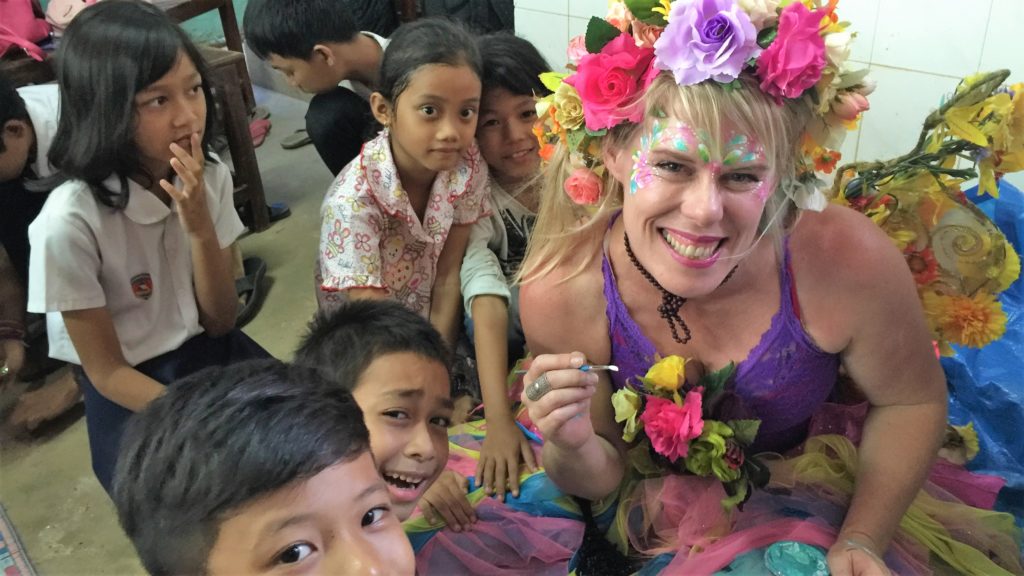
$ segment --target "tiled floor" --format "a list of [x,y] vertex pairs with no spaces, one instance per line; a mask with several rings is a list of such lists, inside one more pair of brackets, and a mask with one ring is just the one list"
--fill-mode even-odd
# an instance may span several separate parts
[[[0,501],[7,510],[36,569],[43,575],[144,574],[131,546],[119,528],[112,505],[91,472],[85,422],[80,416],[51,428],[49,433],[28,441],[3,436],[0,448]],[[267,231],[245,237],[241,243],[245,256],[261,256],[268,264],[266,283],[267,297],[259,314],[244,330],[277,358],[289,359],[306,322],[315,308],[312,271],[319,232],[318,206],[332,177],[311,146],[289,151],[280,148],[280,140],[304,125],[306,103],[276,93],[257,89],[257,100],[271,110],[272,130],[257,153],[268,201],[284,201],[292,208],[292,216],[274,224]],[[11,390],[3,394],[9,402]]]

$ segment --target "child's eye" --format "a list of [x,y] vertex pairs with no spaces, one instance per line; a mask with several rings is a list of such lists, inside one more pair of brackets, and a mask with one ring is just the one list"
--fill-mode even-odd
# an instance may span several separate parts
[[431,423],[435,425],[440,427],[447,428],[451,426],[451,418],[443,416],[439,416],[431,419]]
[[433,106],[424,106],[419,109],[424,115],[428,116],[432,116],[436,115],[436,108]]
[[406,412],[399,410],[389,410],[382,413],[385,417],[401,420],[408,420],[409,416]]
[[464,119],[468,119],[472,118],[476,114],[476,110],[471,108],[466,108],[468,109],[464,109],[460,112],[460,116]]
[[142,105],[146,107],[159,107],[165,105],[169,101],[167,97],[163,96],[158,96],[145,101]]
[[391,509],[386,506],[378,506],[366,512],[361,520],[361,526],[366,527],[378,523],[383,520],[386,515]]
[[536,119],[537,117],[536,108],[531,108],[524,111],[521,115],[521,119]]
[[302,542],[290,545],[277,555],[275,559],[276,563],[281,564],[294,564],[300,562],[309,556],[314,550],[313,546],[308,543]]
[[497,127],[499,124],[499,120],[492,118],[481,123],[479,127],[484,128]]
[[202,88],[202,84],[200,83],[188,89],[191,95],[195,95],[201,92]]

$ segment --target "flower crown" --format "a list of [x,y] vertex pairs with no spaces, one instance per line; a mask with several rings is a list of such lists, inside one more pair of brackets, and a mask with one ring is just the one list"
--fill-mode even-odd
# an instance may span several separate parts
[[867,95],[874,89],[865,72],[847,68],[853,34],[846,30],[850,24],[839,21],[834,10],[838,0],[729,0],[610,0],[607,18],[591,17],[586,34],[572,39],[568,51],[570,74],[546,73],[540,79],[553,93],[538,102],[539,123],[535,128],[543,158],[549,160],[558,141],[567,147],[575,170],[565,184],[565,190],[577,204],[594,204],[600,199],[600,152],[598,139],[618,124],[642,121],[643,111],[640,96],[661,71],[670,71],[681,87],[711,80],[732,89],[744,89],[739,80],[742,75],[754,78],[759,89],[779,103],[809,94],[818,119],[802,137],[797,181],[784,183],[785,192],[802,208],[823,209],[826,203],[816,171],[831,173],[841,156],[838,150],[846,131],[854,129],[861,112],[868,109]]

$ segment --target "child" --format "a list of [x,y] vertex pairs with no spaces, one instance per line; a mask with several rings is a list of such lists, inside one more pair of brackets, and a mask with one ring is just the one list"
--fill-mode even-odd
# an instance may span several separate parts
[[67,28],[57,60],[62,112],[49,156],[58,173],[58,185],[29,229],[31,245],[28,310],[46,313],[51,356],[72,363],[84,394],[93,470],[108,492],[123,425],[129,416],[165,391],[165,385],[204,367],[268,354],[234,327],[237,301],[231,275],[229,246],[244,230],[233,206],[229,169],[207,152],[213,118],[213,103],[202,59],[187,35],[156,7],[139,1],[107,0],[84,9]]
[[371,90],[376,89],[382,59],[388,40],[371,32],[359,32],[346,3],[329,0],[251,0],[246,7],[243,26],[247,44],[257,55],[283,74],[291,85],[313,95],[306,116],[306,131],[318,153],[333,175],[337,175],[359,152],[364,142],[374,129],[368,101]]
[[448,374],[449,352],[437,331],[423,318],[395,302],[362,300],[346,303],[331,311],[317,313],[296,353],[296,364],[317,368],[326,377],[352,393],[362,410],[370,433],[371,449],[381,475],[387,484],[395,511],[401,521],[409,518],[419,499],[443,470],[448,457],[447,431],[453,411]]
[[206,369],[178,382],[130,421],[115,479],[114,498],[121,524],[132,541],[146,569],[153,575],[204,574],[217,575],[277,573],[366,574],[414,574],[412,550],[388,501],[388,493],[375,467],[361,413],[350,394],[308,369],[290,367],[273,359]]
[[511,410],[506,383],[510,361],[524,356],[524,340],[518,311],[518,287],[510,286],[524,255],[538,204],[536,180],[540,166],[539,144],[532,130],[537,119],[535,99],[549,93],[538,77],[550,68],[531,42],[506,33],[484,35],[478,39],[484,69],[481,111],[476,134],[478,145],[490,171],[490,199],[495,212],[473,225],[461,273],[461,285],[468,327],[474,341],[479,378],[487,420],[487,430],[476,475],[487,492],[503,499],[506,488],[516,497],[519,493],[519,458],[531,471],[536,465],[530,443],[516,427]]
[[344,299],[391,298],[429,319],[449,344],[454,343],[460,320],[461,299],[459,273],[472,223],[489,214],[486,187],[487,171],[473,140],[480,100],[481,61],[473,38],[460,26],[443,19],[423,19],[398,28],[385,54],[378,91],[371,96],[371,110],[386,129],[364,146],[360,155],[339,174],[324,198],[317,283],[319,307],[331,306]]

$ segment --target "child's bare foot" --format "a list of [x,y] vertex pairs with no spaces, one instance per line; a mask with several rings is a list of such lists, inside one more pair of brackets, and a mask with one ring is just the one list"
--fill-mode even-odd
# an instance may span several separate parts
[[454,408],[451,422],[452,426],[464,423],[468,420],[471,413],[475,406],[475,402],[472,396],[468,395],[464,395],[457,397],[454,401]]
[[38,389],[22,393],[16,405],[9,418],[9,424],[16,430],[20,432],[32,432],[43,423],[54,419],[63,414],[82,400],[82,395],[74,379],[70,370],[66,370],[59,378],[51,382],[46,383]]

